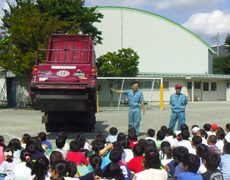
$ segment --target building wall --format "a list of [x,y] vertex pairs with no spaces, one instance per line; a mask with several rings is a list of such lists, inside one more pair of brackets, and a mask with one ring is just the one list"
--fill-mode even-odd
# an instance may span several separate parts
[[0,74],[0,106],[3,105],[5,105],[7,100],[6,85],[6,81],[4,76],[1,76],[1,72]]
[[158,72],[181,73],[209,73],[209,53],[210,47],[195,35],[181,26],[165,18],[158,15],[138,10],[128,8],[107,7],[98,9],[104,16],[101,23],[95,23],[96,27],[101,31],[103,40],[102,44],[95,46],[97,58],[98,57],[108,52],[115,51],[122,48],[132,48],[137,52],[140,57],[139,70],[141,72]]
[[[200,83],[200,88],[194,88],[194,101],[225,101],[227,97],[226,93],[226,89],[227,81],[223,80],[197,79],[193,81],[195,82],[193,83]],[[183,84],[182,93],[185,94],[190,102],[192,99],[192,95],[191,88],[188,87],[188,82],[192,82],[192,80],[180,79],[170,79],[165,78],[164,81],[167,85],[168,86],[164,88],[164,99],[165,103],[169,102],[171,94],[175,93],[175,88],[174,88],[177,83]],[[101,90],[99,96],[99,101],[101,106],[108,105],[110,104],[110,96],[111,98],[109,83],[110,85],[111,80],[99,80],[98,83],[101,84]],[[146,103],[153,102],[159,102],[160,100],[160,93],[159,88],[156,88],[151,91],[151,88],[147,88],[143,87],[143,83],[144,79],[139,81],[140,85],[140,90],[143,91],[144,97]],[[120,96],[120,95],[116,93],[113,93],[113,104],[117,106]],[[126,80],[124,84],[124,90],[127,89],[131,88],[131,80]],[[115,89],[121,89],[122,80],[113,85],[114,90]],[[121,95],[121,104],[127,104],[127,98],[123,95]],[[208,83],[208,90],[204,91],[203,84],[204,83]],[[216,88],[215,90],[211,88],[211,83],[216,83]],[[153,81],[148,79],[149,83]]]
[[209,59],[208,63],[209,69],[208,67],[209,70],[208,74],[213,74],[213,59],[215,55],[211,52],[209,50]]
[[6,74],[5,70],[0,67],[0,106],[2,106],[6,105],[7,98],[6,87]]
[[[219,80],[211,79],[213,80],[207,79],[197,79],[199,80],[194,80],[194,83],[200,83],[200,88],[194,88],[194,100],[197,101],[223,101],[227,100],[226,90],[227,82],[226,80]],[[215,88],[213,89],[211,84],[213,83],[216,84],[216,90]],[[191,98],[191,89],[188,89],[188,93]],[[208,87],[206,90],[204,87],[205,82],[207,85],[208,83]]]
[[[155,87],[151,91],[152,80],[139,80],[140,85],[140,89],[143,93],[144,95],[144,99],[146,103],[151,102],[159,102],[160,100],[159,80],[158,82],[156,79],[155,83]],[[188,93],[186,84],[185,80],[166,80],[168,79],[164,80],[168,85],[164,89],[164,101],[169,101],[170,99],[170,95],[174,93],[176,93],[175,92],[174,88],[177,83],[181,83],[183,86],[182,93],[184,93],[188,97]],[[99,101],[102,106],[111,104],[110,103],[110,99],[111,97],[109,84],[111,83],[111,80],[98,80],[98,82],[101,86],[101,90],[99,96]],[[125,80],[123,91],[131,88],[132,80]],[[113,104],[117,106],[120,96],[120,94],[114,93],[113,94]],[[113,86],[114,89],[118,89],[120,90],[122,86],[122,80],[120,80],[115,84]],[[121,104],[126,104],[127,102],[127,98],[125,95],[121,95]],[[148,84],[148,86],[145,85]]]
[[0,69],[0,106],[6,106],[11,108],[18,107],[24,108],[30,104],[31,104],[30,100],[30,96],[28,91],[29,87],[29,82],[25,80],[22,80],[16,77],[15,76],[11,71],[7,71],[3,70]]

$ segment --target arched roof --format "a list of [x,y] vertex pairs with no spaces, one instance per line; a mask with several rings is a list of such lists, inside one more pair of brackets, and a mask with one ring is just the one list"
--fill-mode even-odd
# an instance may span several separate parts
[[210,44],[208,44],[197,35],[191,31],[187,29],[181,25],[169,19],[162,16],[148,11],[132,8],[128,7],[114,6],[101,6],[97,7],[98,10],[103,9],[101,10],[105,9],[120,10],[130,11],[139,13],[148,15],[149,16],[153,16],[158,18],[177,27],[186,32],[190,35],[197,39],[200,43],[207,47],[212,53],[216,53],[215,52],[209,45]]

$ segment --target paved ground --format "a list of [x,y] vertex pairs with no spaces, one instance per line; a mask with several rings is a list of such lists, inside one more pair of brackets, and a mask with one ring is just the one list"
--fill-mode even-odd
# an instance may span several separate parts
[[[36,135],[38,132],[45,131],[44,124],[41,123],[41,118],[42,114],[41,112],[28,109],[0,109],[0,120],[1,124],[0,129],[0,135],[4,135],[6,142],[10,139],[14,137],[20,138],[23,133],[29,133],[32,135]],[[226,123],[230,123],[230,102],[198,102],[196,103],[189,103],[187,110],[187,124],[190,126],[194,124],[201,126],[205,123],[209,122],[210,123],[215,122],[224,127]],[[97,119],[96,132],[102,132],[105,134],[107,134],[109,128],[113,126],[117,127],[121,132],[127,132],[127,120],[128,108],[123,108],[119,111],[115,110],[111,110],[111,108],[101,108],[101,112],[97,114]],[[170,114],[170,110],[167,104],[165,110],[162,111],[156,106],[153,107],[155,108],[147,109],[145,114],[143,115],[143,119],[141,129],[143,138],[148,128],[153,128],[157,130],[163,125],[168,125]],[[88,139],[92,139],[95,135],[95,133],[83,133]],[[48,137],[53,140],[57,133],[49,133]],[[69,133],[69,139],[73,139],[76,135],[76,131],[75,133]]]

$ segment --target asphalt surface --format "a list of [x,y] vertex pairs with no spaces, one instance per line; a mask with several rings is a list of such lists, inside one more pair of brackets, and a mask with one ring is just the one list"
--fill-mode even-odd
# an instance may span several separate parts
[[[0,135],[4,135],[6,144],[7,144],[9,140],[16,137],[20,139],[24,133],[28,133],[34,136],[40,132],[45,130],[44,124],[41,123],[42,112],[29,109],[0,109]],[[197,102],[195,103],[189,103],[186,109],[186,113],[187,123],[190,127],[195,124],[202,126],[206,123],[211,123],[215,122],[224,128],[226,123],[230,123],[230,102]],[[68,132],[68,140],[74,139],[77,133],[81,133],[85,135],[87,139],[92,140],[98,132],[102,132],[107,136],[109,128],[113,126],[118,128],[119,132],[127,133],[128,119],[128,108],[123,107],[118,111],[116,107],[112,108],[105,107],[101,107],[99,113],[97,113],[97,120],[96,129],[94,133],[82,132]],[[145,137],[145,134],[148,128],[152,128],[157,131],[162,125],[168,125],[171,112],[170,107],[166,104],[165,110],[161,111],[157,105],[152,106],[154,107],[147,108],[146,113],[142,116],[141,129],[141,137]],[[52,133],[48,133],[48,137],[53,143],[57,133],[53,132]]]

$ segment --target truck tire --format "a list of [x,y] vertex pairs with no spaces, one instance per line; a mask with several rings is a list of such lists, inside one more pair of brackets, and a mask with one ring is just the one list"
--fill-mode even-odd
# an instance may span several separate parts
[[95,131],[96,119],[95,113],[89,113],[89,130],[88,128],[89,132],[94,132]]
[[52,128],[50,127],[52,127],[50,123],[45,123],[45,128],[47,132],[51,132],[52,130]]
[[45,123],[45,128],[47,132],[59,132],[59,128],[58,124],[50,123]]
[[45,128],[47,132],[54,132],[58,130],[57,127],[57,123],[55,122],[55,118],[56,119],[58,115],[55,113],[50,112],[46,112],[45,115],[46,119],[45,124]]

